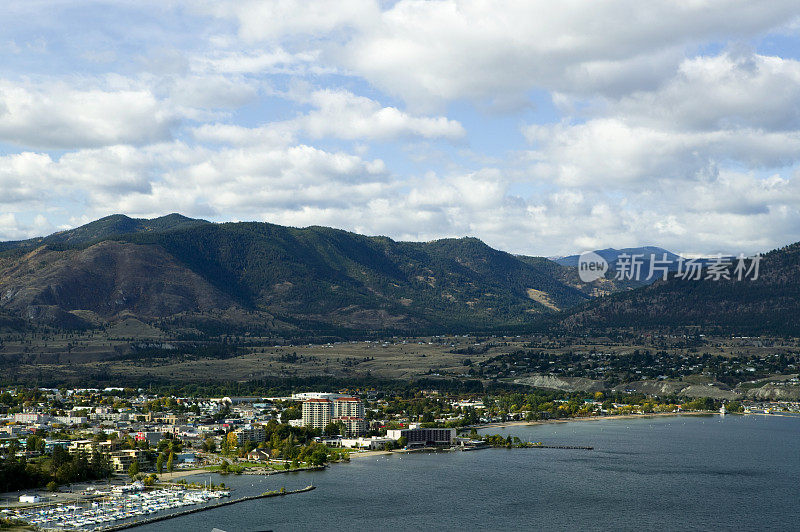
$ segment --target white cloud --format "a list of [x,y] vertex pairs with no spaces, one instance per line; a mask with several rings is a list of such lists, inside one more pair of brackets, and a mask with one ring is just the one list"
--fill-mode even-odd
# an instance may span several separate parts
[[310,103],[317,108],[296,120],[298,127],[313,137],[319,138],[330,137],[345,139],[371,139],[384,140],[407,136],[416,136],[424,138],[444,138],[452,140],[464,137],[466,133],[460,123],[442,116],[436,117],[415,117],[394,107],[383,107],[377,102],[368,98],[357,96],[348,91],[334,90],[320,90],[310,95]]
[[207,72],[223,74],[249,74],[253,73],[264,74],[292,73],[299,74],[309,71],[314,73],[335,72],[336,68],[316,66],[312,65],[319,59],[319,52],[314,50],[291,53],[280,47],[267,51],[262,50],[238,51],[217,51],[211,54],[199,55],[193,58],[192,69],[197,72]]
[[177,211],[196,216],[236,212],[243,216],[259,217],[267,209],[295,209],[305,206],[358,205],[392,187],[387,169],[381,159],[367,160],[341,152],[328,152],[305,145],[268,147],[261,145],[249,147],[214,150],[191,147],[180,142],[142,147],[116,146],[72,152],[56,160],[45,154],[26,153],[0,158],[0,187],[9,194],[0,199],[0,209],[17,210],[68,198],[81,203],[86,211],[100,215],[116,211],[138,216]]
[[435,139],[440,138],[453,141],[463,138],[467,133],[459,122],[442,116],[435,117],[413,116],[394,107],[384,107],[376,101],[342,90],[318,90],[309,94],[286,95],[314,108],[293,119],[255,128],[248,128],[226,124],[205,124],[194,129],[193,134],[198,140],[239,145],[289,143],[301,132],[313,139],[331,138],[349,140],[392,140],[414,137],[425,139]]
[[800,15],[800,7],[793,1],[746,1],[690,2],[619,0],[608,2],[560,2],[521,0],[503,2],[502,6],[477,0],[428,2],[401,0],[385,11],[372,23],[364,26],[333,56],[345,66],[387,91],[419,103],[467,98],[481,99],[523,93],[535,87],[583,94],[600,92],[618,94],[653,86],[663,80],[682,57],[684,48],[717,38],[744,38],[790,22]]
[[218,16],[226,18],[233,16],[239,23],[239,33],[246,41],[259,41],[300,36],[316,36],[345,28],[352,28],[368,24],[379,14],[378,3],[373,0],[316,0],[311,2],[299,0],[276,0],[265,2],[258,0],[244,0],[222,1],[216,0],[207,4],[205,8]]
[[715,56],[702,56],[685,60],[680,66],[675,77],[658,90],[636,93],[609,104],[608,112],[625,117],[629,121],[670,129],[705,130],[730,130],[740,128],[762,129],[768,131],[800,129],[800,61],[750,53],[737,55],[725,53]]
[[142,144],[170,138],[170,131],[177,123],[178,117],[149,91],[132,89],[114,90],[88,89],[83,91],[60,83],[37,86],[17,84],[0,80],[0,140],[14,144],[39,148],[63,148],[90,147],[121,143]]
[[[794,0],[642,1],[512,0],[499,4],[476,0],[220,1],[189,5],[127,2],[124,8],[144,21],[128,34],[124,22],[64,47],[66,34],[79,32],[83,21],[50,13],[39,51],[28,50],[42,24],[8,36],[7,81],[0,81],[0,142],[23,147],[0,158],[0,236],[9,238],[67,223],[78,224],[115,211],[144,217],[176,211],[213,219],[259,219],[294,225],[323,224],[413,240],[475,234],[495,246],[516,252],[557,254],[595,247],[658,244],[684,251],[754,251],[797,239],[800,229],[798,178],[792,173],[800,164],[800,64],[771,43],[772,54],[733,51],[740,40],[759,49],[761,36],[794,25],[800,8]],[[518,109],[534,124],[522,127],[531,149],[520,150]],[[198,11],[217,14],[220,19],[191,19]]]
[[256,83],[238,76],[208,75],[190,75],[175,78],[165,88],[168,92],[171,105],[189,108],[204,109],[237,108],[254,101],[258,95],[258,88]]

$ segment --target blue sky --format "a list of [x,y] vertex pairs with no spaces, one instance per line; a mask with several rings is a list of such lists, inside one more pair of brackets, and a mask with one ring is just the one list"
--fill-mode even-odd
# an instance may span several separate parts
[[328,225],[364,233],[416,240],[471,235],[516,254],[559,255],[599,248],[659,245],[682,253],[755,253],[800,240],[800,52],[798,2],[779,0],[656,1],[369,1],[51,1],[9,1],[0,15],[0,240],[23,238],[72,227],[115,212],[146,218],[172,212],[218,221],[257,220],[296,226]]

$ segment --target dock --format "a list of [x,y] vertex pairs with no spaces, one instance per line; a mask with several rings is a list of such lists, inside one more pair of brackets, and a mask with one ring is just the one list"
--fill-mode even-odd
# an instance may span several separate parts
[[226,506],[259,499],[284,496],[308,492],[314,490],[316,486],[311,485],[300,489],[287,491],[282,489],[280,490],[267,492],[257,495],[242,497],[237,499],[215,503],[210,505],[192,508],[177,512],[143,519],[95,529],[96,531],[107,532],[113,532],[123,530],[193,514]]

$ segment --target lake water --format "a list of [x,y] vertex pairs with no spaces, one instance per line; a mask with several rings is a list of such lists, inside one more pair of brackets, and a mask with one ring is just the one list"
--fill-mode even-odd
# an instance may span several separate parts
[[483,432],[517,435],[524,440],[555,444],[593,446],[594,451],[543,449],[489,449],[481,451],[361,458],[317,472],[270,476],[211,476],[215,483],[223,481],[235,489],[233,498],[280,488],[295,489],[312,483],[319,488],[304,494],[246,502],[137,528],[136,530],[210,530],[215,527],[225,531],[362,530],[768,530],[800,530],[800,418],[727,415],[604,420],[490,429]]

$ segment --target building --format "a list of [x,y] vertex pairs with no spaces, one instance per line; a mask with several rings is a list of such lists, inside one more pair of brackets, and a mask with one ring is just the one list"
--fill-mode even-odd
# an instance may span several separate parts
[[58,423],[70,426],[87,424],[89,420],[87,417],[81,416],[56,416],[51,418],[52,423]]
[[329,399],[323,398],[312,398],[304,401],[302,405],[302,414],[303,426],[309,428],[324,429],[327,425],[331,423],[332,413],[332,403]]
[[137,441],[147,441],[150,446],[157,446],[160,441],[164,437],[163,433],[159,432],[154,432],[140,431],[135,434],[134,439]]
[[91,454],[94,450],[98,443],[93,440],[89,439],[84,439],[80,440],[72,440],[69,444],[67,449],[70,454]]
[[347,448],[361,449],[376,450],[380,450],[384,449],[387,443],[394,442],[393,438],[373,436],[369,438],[362,437],[356,438],[345,438],[338,440],[338,444],[342,447]]
[[[99,442],[89,439],[84,439],[82,440],[74,440],[67,442],[68,444],[67,451],[71,454],[82,454],[89,455],[96,451],[107,454],[117,450],[122,446],[122,442],[118,440],[108,440]],[[47,451],[47,441],[45,444]]]
[[311,399],[324,399],[333,400],[342,397],[346,397],[342,394],[322,392],[303,392],[301,393],[296,393],[291,396],[291,399],[294,400],[305,401]]
[[51,420],[50,416],[43,414],[35,412],[26,412],[22,413],[18,413],[14,414],[14,421],[18,423],[27,424],[41,424],[50,422]]
[[250,426],[236,429],[234,432],[237,438],[237,445],[240,446],[247,442],[253,442],[258,443],[266,441],[266,432],[264,428],[260,426]]
[[255,449],[247,453],[247,459],[254,462],[263,461],[269,461],[271,457],[269,453],[265,450],[261,449]]
[[362,401],[355,397],[327,393],[334,398],[322,397],[313,397],[305,400],[302,405],[302,416],[303,426],[323,430],[331,423],[341,423],[344,427],[345,436],[351,437],[365,434],[367,426],[365,418],[365,410]]
[[45,453],[50,455],[57,446],[65,450],[67,450],[69,446],[70,442],[69,440],[49,440],[45,439]]
[[353,437],[365,434],[367,430],[367,425],[366,421],[363,417],[359,418],[353,417],[338,417],[333,419],[333,423],[341,423],[344,427],[344,432],[343,436],[348,437]]
[[403,436],[406,440],[406,446],[412,447],[452,445],[456,436],[456,430],[453,428],[418,428],[396,429],[386,431],[388,437],[394,440],[398,440]]
[[333,418],[342,418],[346,417],[361,418],[365,418],[365,412],[363,404],[360,399],[353,397],[340,397],[333,400]]
[[111,464],[115,472],[120,473],[127,473],[131,465],[134,461],[138,461],[140,470],[143,470],[149,467],[149,463],[145,451],[138,449],[127,449],[125,450],[116,451],[111,453],[110,458]]

